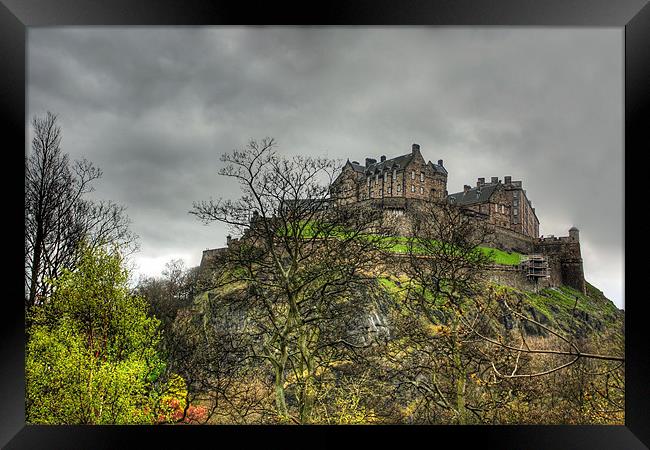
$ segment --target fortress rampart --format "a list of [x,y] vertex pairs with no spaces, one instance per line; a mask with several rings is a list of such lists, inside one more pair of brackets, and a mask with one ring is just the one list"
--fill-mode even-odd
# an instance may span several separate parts
[[[364,165],[348,161],[330,187],[330,196],[321,200],[318,207],[326,210],[337,207],[354,208],[376,208],[382,210],[382,220],[399,235],[408,236],[412,231],[411,212],[417,210],[420,205],[450,204],[459,207],[464,214],[488,225],[492,230],[487,246],[510,252],[515,252],[526,256],[526,261],[521,266],[493,266],[489,275],[495,281],[521,288],[566,285],[585,293],[585,284],[578,229],[574,227],[569,230],[569,236],[557,237],[553,236],[539,237],[539,221],[521,181],[513,181],[511,176],[505,176],[503,181],[497,177],[492,177],[488,183],[485,178],[478,178],[475,188],[465,184],[463,191],[450,194],[446,191],[448,172],[441,159],[436,164],[423,158],[418,144],[412,144],[411,152],[392,158],[382,155],[379,161],[367,157]],[[209,266],[228,250],[227,248],[204,250],[201,263],[202,269]],[[253,212],[252,226],[256,217]],[[303,200],[292,200],[299,203]]]
[[[524,290],[539,289],[567,285],[585,294],[586,287],[580,248],[578,229],[572,228],[569,232],[569,236],[533,238],[508,230],[496,228],[489,246],[510,252],[515,252],[525,255],[537,254],[543,257],[548,266],[548,276],[535,278],[528,276],[522,266],[510,265],[493,265],[489,268],[487,276],[491,281]],[[222,256],[228,251],[228,247],[204,250],[201,262],[201,269],[209,269]],[[397,268],[401,259],[407,255],[395,254],[393,263],[388,263],[380,269],[387,271]],[[399,217],[401,224],[406,227],[408,217]]]

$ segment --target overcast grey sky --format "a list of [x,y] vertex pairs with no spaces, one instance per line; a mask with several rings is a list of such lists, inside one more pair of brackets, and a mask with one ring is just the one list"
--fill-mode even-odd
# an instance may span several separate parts
[[451,194],[482,177],[509,175],[522,182],[539,218],[541,234],[566,235],[573,224],[580,229],[586,279],[623,307],[623,31],[619,28],[492,28],[408,27],[61,27],[28,29],[28,119],[49,110],[58,114],[63,133],[62,147],[73,159],[85,157],[105,171],[93,196],[126,204],[133,231],[140,235],[141,251],[134,257],[140,273],[156,276],[171,258],[182,258],[188,266],[198,265],[203,250],[225,245],[226,228],[216,224],[205,226],[188,213],[193,201],[237,194],[236,186],[217,175],[220,155],[255,138],[274,137],[285,154],[308,154],[363,161],[365,157],[394,156],[410,152],[411,143],[419,143],[426,160],[442,159],[449,172],[448,189]]

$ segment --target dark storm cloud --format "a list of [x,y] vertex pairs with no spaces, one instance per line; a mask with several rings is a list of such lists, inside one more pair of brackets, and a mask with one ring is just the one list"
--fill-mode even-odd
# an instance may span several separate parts
[[412,142],[420,143],[426,159],[443,159],[449,171],[449,192],[458,191],[478,178],[509,175],[522,180],[537,211],[543,234],[565,235],[572,224],[580,227],[586,276],[622,306],[623,41],[620,29],[451,28],[403,27],[384,28],[236,27],[204,28],[104,28],[32,28],[29,32],[28,102],[30,115],[50,110],[59,113],[65,149],[74,157],[87,157],[106,172],[95,195],[126,204],[142,243],[139,259],[149,270],[176,255],[191,264],[198,264],[201,250],[224,244],[225,227],[204,227],[187,213],[195,200],[237,195],[236,186],[218,177],[219,155],[252,139],[271,135],[279,141],[281,151],[356,160],[408,152]]

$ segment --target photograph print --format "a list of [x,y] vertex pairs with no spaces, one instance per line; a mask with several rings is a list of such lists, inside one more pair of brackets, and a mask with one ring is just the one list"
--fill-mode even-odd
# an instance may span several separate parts
[[623,220],[624,30],[615,28],[242,26],[152,27],[56,26],[27,29],[25,189],[25,411],[27,424],[347,425],[625,425],[625,322]]

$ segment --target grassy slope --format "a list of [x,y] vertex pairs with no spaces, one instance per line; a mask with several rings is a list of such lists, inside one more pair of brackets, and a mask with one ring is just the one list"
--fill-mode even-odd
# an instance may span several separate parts
[[[499,249],[487,247],[479,247],[479,250],[492,257],[495,264],[508,265],[518,265],[521,260],[521,254],[514,252],[507,252]],[[390,240],[390,251],[397,253],[408,253],[408,238],[401,236],[396,237],[385,237],[380,239]],[[311,224],[306,224],[302,231],[295,231],[305,238],[311,238],[318,234],[318,230]],[[342,230],[339,232],[330,233],[330,235],[342,237],[345,237],[345,232]],[[377,238],[379,236],[373,236],[373,238]]]
[[[588,283],[586,295],[566,286],[544,289],[538,292],[524,291],[509,287],[502,286],[522,301],[524,314],[556,330],[584,336],[593,332],[599,332],[607,328],[614,327],[622,329],[624,315],[622,311],[617,309],[613,302],[606,298],[601,291]],[[393,297],[403,297],[407,285],[409,281],[403,277],[399,279],[391,276],[378,277],[379,284]]]

